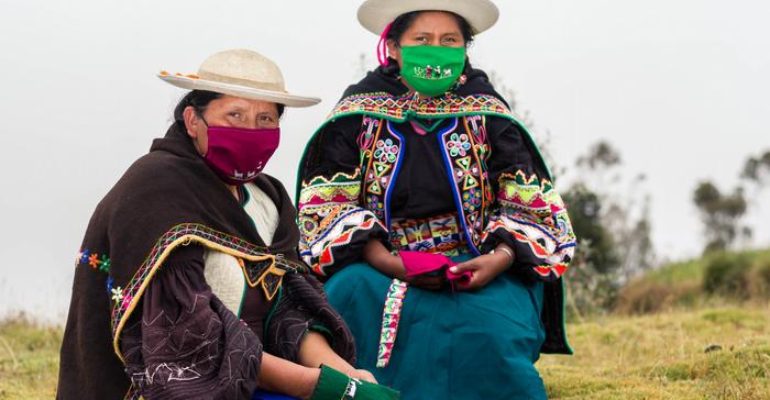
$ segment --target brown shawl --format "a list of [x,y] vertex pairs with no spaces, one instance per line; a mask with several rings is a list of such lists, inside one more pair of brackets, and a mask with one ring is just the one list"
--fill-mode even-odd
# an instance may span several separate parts
[[[319,290],[307,292],[307,287],[320,288],[307,274],[305,265],[298,261],[296,249],[299,237],[296,225],[296,212],[281,183],[263,174],[255,183],[273,198],[282,198],[277,204],[280,220],[272,246],[265,246],[248,215],[223,183],[200,157],[180,123],[175,123],[164,137],[154,141],[149,153],[135,162],[98,205],[90,221],[77,262],[71,304],[62,347],[59,383],[57,399],[122,398],[132,387],[125,370],[125,358],[121,351],[121,335],[129,323],[141,313],[140,303],[145,290],[170,254],[178,246],[193,243],[238,257],[245,261],[244,274],[253,278],[272,266],[285,271],[293,287],[302,287],[304,305],[314,311],[314,316],[342,340],[334,340],[335,351],[351,361],[354,355],[351,336],[339,317],[329,307]],[[251,344],[252,354],[242,351],[240,356],[255,359],[243,374],[253,375],[258,370],[262,347]],[[243,365],[243,360],[223,360],[223,365]],[[250,381],[256,386],[256,376],[240,377]],[[265,284],[278,284],[272,274]]]

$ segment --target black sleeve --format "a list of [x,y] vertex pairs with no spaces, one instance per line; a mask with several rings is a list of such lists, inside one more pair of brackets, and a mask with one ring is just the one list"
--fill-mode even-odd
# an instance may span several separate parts
[[355,362],[355,348],[352,335],[339,314],[329,304],[323,291],[323,287],[312,275],[298,274],[286,274],[284,278],[281,296],[266,324],[265,350],[274,355],[297,363],[301,343],[307,332],[314,330],[324,335],[332,348],[338,355],[352,364]]
[[359,165],[360,161],[360,150],[357,140],[363,117],[345,117],[329,123],[315,135],[308,147],[301,170],[301,189],[298,201],[299,226],[301,234],[300,255],[316,274],[323,277],[329,276],[343,267],[361,259],[365,244],[372,239],[381,241],[386,247],[390,247],[387,230],[377,216],[362,204],[361,188],[363,179]]
[[486,227],[482,237],[482,252],[488,252],[503,242],[513,250],[515,255],[514,272],[549,281],[557,280],[563,275],[572,259],[577,242],[563,201],[555,189],[541,156],[528,134],[521,126],[510,120],[491,117],[486,121],[492,150],[488,162],[490,181],[495,194],[495,201]]

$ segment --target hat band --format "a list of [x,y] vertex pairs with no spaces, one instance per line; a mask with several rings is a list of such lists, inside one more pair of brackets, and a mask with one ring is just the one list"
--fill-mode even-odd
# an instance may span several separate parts
[[204,71],[199,71],[198,76],[202,79],[222,83],[243,86],[255,89],[265,90],[286,93],[286,91],[282,83],[276,83],[262,82],[251,80],[231,77]]

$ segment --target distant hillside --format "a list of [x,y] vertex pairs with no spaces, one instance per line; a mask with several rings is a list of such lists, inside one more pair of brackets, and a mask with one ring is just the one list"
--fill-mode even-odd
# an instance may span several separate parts
[[749,302],[765,304],[770,300],[770,249],[755,251],[716,253],[686,262],[674,263],[652,271],[630,283],[622,289],[614,311],[627,314],[635,314],[656,312],[674,307],[695,307],[699,306]]

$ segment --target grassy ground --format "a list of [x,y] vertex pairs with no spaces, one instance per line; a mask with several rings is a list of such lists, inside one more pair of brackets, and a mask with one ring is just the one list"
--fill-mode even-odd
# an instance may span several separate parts
[[[613,316],[568,326],[572,344],[576,351],[575,357],[543,356],[538,366],[547,384],[550,399],[650,399],[770,399],[770,309],[761,306],[727,307],[690,311],[676,311],[638,317]],[[41,328],[19,321],[0,323],[0,399],[53,399],[58,368],[57,361],[61,330],[52,328]],[[722,349],[706,353],[705,348],[718,344]]]
[[[543,356],[538,366],[548,387],[549,397],[553,399],[699,399],[770,399],[770,309],[760,306],[747,307],[727,307],[690,311],[676,311],[637,317],[611,317],[569,326],[572,345],[577,353],[573,357]],[[705,351],[710,345],[714,351]]]
[[22,320],[13,320],[0,323],[0,400],[11,399],[54,399],[58,370],[58,353],[61,340],[61,330],[57,328],[46,328],[36,327],[29,323]]

